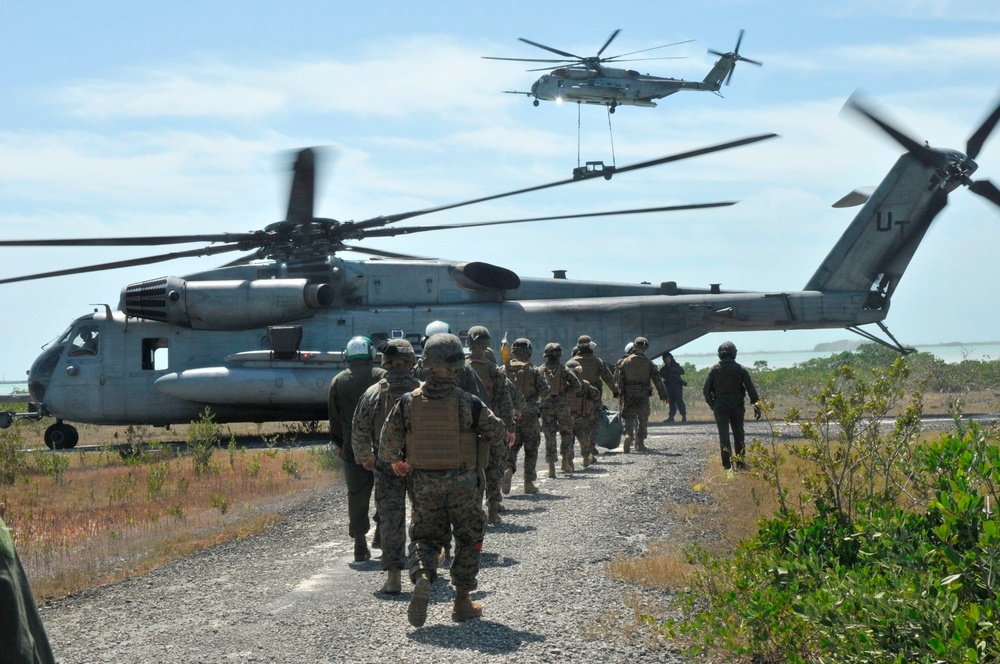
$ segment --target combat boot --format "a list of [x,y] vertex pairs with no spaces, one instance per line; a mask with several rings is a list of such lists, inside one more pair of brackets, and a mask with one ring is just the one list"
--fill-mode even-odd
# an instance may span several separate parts
[[371,553],[368,547],[365,535],[355,536],[354,553],[355,562],[361,562],[369,560],[371,559]]
[[524,494],[534,494],[538,493],[538,489],[531,480],[525,479],[524,484]]
[[507,468],[504,473],[501,483],[501,489],[503,494],[506,495],[510,493],[511,488],[511,484],[513,473],[513,469]]
[[685,413],[682,417],[681,421],[682,423],[686,423],[687,422],[687,418]]
[[554,462],[548,462],[548,478],[553,479],[556,477],[555,464]]
[[631,437],[625,436],[623,443],[623,449],[626,454],[630,453],[631,449]]
[[567,455],[563,455],[562,458],[561,470],[567,474],[572,474],[574,470],[573,460],[571,456]]
[[417,578],[408,608],[407,615],[409,623],[414,627],[419,627],[423,626],[426,620],[427,610],[431,589],[431,583],[425,572],[421,573]]
[[482,613],[482,608],[480,603],[476,601],[472,601],[468,591],[456,591],[456,597],[453,608],[452,617],[452,621],[459,622],[481,617]]
[[644,441],[640,439],[637,443],[636,448],[637,451],[647,451],[648,448],[646,447]]
[[499,508],[500,504],[499,501],[490,500],[488,506],[487,524],[491,525],[498,524],[502,522],[499,512]]
[[401,594],[401,572],[398,568],[393,568],[388,570],[387,578],[381,592],[388,594]]

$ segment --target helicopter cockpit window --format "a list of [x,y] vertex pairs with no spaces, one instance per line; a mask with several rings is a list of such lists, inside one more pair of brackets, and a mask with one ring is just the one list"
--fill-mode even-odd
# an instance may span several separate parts
[[169,366],[169,344],[167,338],[144,338],[142,341],[142,366],[143,370],[166,370]]
[[80,326],[71,337],[69,343],[68,355],[72,357],[79,357],[96,356],[99,352],[99,331],[96,325]]

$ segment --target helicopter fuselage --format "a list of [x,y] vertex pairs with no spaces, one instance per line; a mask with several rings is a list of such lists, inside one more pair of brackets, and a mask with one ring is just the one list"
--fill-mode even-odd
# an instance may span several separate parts
[[550,101],[610,105],[626,105],[656,107],[655,99],[659,99],[683,90],[717,91],[720,86],[719,82],[705,82],[661,77],[643,74],[633,70],[597,66],[593,67],[562,67],[540,77],[531,87],[531,95],[540,100]]

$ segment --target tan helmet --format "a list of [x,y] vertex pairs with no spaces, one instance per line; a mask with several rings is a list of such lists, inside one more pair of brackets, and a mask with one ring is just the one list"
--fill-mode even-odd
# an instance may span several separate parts
[[582,335],[577,339],[577,344],[578,349],[589,348],[593,348],[595,345],[590,336],[586,335]]
[[568,370],[578,374],[582,373],[583,367],[578,361],[570,359],[572,360],[567,361],[565,365]]
[[523,355],[527,357],[530,357],[532,353],[532,345],[529,339],[525,338],[518,338],[513,343],[511,347],[511,351],[514,356]]
[[470,347],[474,344],[485,345],[489,345],[491,338],[488,328],[481,326],[472,326],[468,332],[467,341]]
[[552,357],[557,357],[561,356],[562,352],[562,348],[560,344],[553,342],[549,342],[544,348],[543,352],[545,356]]
[[387,341],[382,351],[382,365],[387,368],[399,366],[412,368],[415,364],[416,358],[414,350],[410,342],[405,339],[395,338]]
[[429,338],[424,345],[423,360],[423,365],[428,368],[439,368],[458,369],[465,365],[465,354],[461,341],[457,336],[450,334],[435,334]]
[[638,336],[633,342],[634,346],[637,347],[648,348],[649,344],[648,340],[644,337]]
[[718,347],[718,357],[721,359],[726,358],[735,359],[737,355],[737,349],[734,343],[730,341],[725,341]]

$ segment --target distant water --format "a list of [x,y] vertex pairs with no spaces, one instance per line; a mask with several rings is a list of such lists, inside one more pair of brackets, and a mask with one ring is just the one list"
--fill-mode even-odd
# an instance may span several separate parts
[[[915,346],[918,351],[932,354],[948,363],[956,363],[966,360],[979,360],[984,361],[1000,359],[1000,342],[966,344]],[[795,351],[740,351],[738,359],[744,364],[751,366],[757,361],[766,361],[769,368],[788,368],[812,359],[829,357],[840,353],[827,351],[818,351],[799,350]],[[717,356],[713,354],[685,354],[676,351],[673,356],[680,364],[693,363],[697,369],[708,367],[717,362]]]

